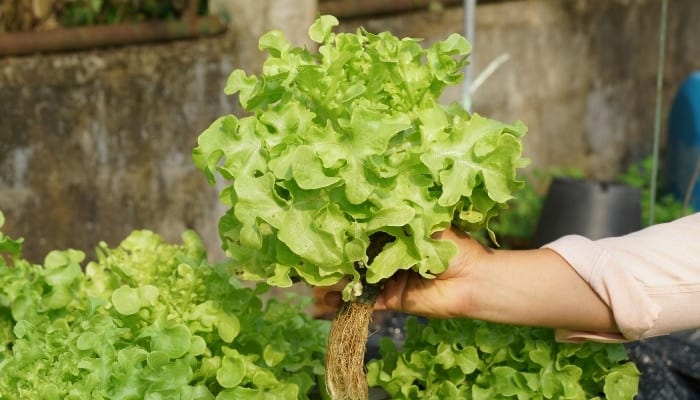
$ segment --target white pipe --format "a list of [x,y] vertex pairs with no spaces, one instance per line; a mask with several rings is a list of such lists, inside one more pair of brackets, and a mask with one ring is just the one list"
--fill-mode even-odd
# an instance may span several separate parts
[[503,53],[495,59],[489,63],[485,69],[474,79],[469,87],[469,93],[472,97],[477,90],[499,67],[510,59],[509,53]]

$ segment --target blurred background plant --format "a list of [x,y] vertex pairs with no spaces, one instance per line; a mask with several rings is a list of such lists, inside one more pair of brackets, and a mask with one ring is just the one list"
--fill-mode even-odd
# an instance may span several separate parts
[[521,249],[529,247],[529,243],[536,229],[545,196],[551,182],[554,177],[584,178],[583,172],[574,168],[558,168],[544,169],[534,168],[521,178],[524,182],[522,189],[515,194],[515,198],[508,203],[508,209],[504,210],[495,218],[491,222],[490,227],[496,234],[499,247],[507,249]]
[[62,27],[69,27],[146,21],[151,20],[167,20],[180,18],[190,12],[194,12],[198,15],[206,14],[207,2],[203,0],[2,0],[0,4],[0,32],[14,32],[47,30]]
[[[585,179],[585,174],[580,170],[573,168],[555,168],[551,169],[533,169],[523,176],[524,186],[508,204],[508,209],[502,211],[490,224],[491,229],[495,232],[499,247],[509,249],[524,249],[530,247],[530,241],[536,230],[543,204],[550,184],[554,177],[563,177]],[[652,157],[648,156],[640,161],[631,165],[628,169],[617,176],[614,181],[639,189],[641,193],[642,222],[647,226],[649,219],[650,201],[651,197],[650,179],[653,164]],[[692,208],[688,207],[684,209],[682,200],[664,190],[663,182],[661,182],[656,198],[654,217],[655,223],[665,223],[694,212]],[[478,236],[483,241],[488,243],[488,237],[485,233]],[[658,175],[663,177],[663,172]]]
[[[650,177],[652,173],[653,163],[653,157],[649,156],[639,162],[631,165],[627,170],[618,176],[618,180],[622,183],[638,188],[641,192],[642,196],[642,222],[648,225],[649,217],[651,196]],[[692,207],[684,207],[682,201],[672,194],[661,190],[656,195],[656,200],[654,208],[654,223],[661,223],[668,222],[683,216],[693,213]],[[663,170],[659,175],[664,176]],[[663,189],[663,182],[659,186]]]

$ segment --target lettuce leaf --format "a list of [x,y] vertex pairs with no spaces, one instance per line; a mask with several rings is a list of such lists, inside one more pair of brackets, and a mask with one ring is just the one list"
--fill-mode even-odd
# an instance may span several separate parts
[[[313,285],[330,285],[350,276],[356,286],[362,274],[368,283],[377,283],[402,269],[413,269],[428,278],[445,270],[456,250],[453,245],[430,239],[433,234],[454,224],[469,230],[488,229],[489,222],[520,187],[515,171],[523,165],[521,139],[527,130],[522,123],[508,124],[468,113],[456,104],[443,105],[438,101],[446,86],[459,83],[471,48],[464,38],[455,34],[426,48],[413,38],[398,38],[387,32],[376,34],[360,29],[354,33],[333,33],[338,20],[325,14],[309,28],[309,37],[320,45],[317,52],[291,46],[280,31],[272,31],[259,38],[260,49],[268,52],[259,77],[236,69],[230,76],[224,92],[237,96],[248,116],[223,115],[200,135],[192,156],[195,164],[212,183],[220,181],[221,200],[229,209],[219,222],[223,246],[244,279],[264,280],[271,285],[287,286],[299,278]],[[390,243],[371,261],[366,254],[373,235],[379,232],[391,236]]]
[[238,398],[244,393],[271,394],[280,399],[306,399],[313,394],[324,371],[322,362],[329,323],[311,319],[302,312],[305,302],[283,302],[273,299],[264,304],[261,299],[268,287],[247,288],[231,276],[228,264],[213,265],[208,262],[200,240],[194,232],[186,232],[180,245],[168,244],[151,231],[134,231],[116,249],[100,244],[97,260],[82,266],[84,254],[74,250],[50,252],[42,265],[33,265],[15,255],[10,262],[0,257],[0,398],[83,399],[215,399]]
[[367,378],[370,386],[383,388],[392,399],[434,399],[438,398],[483,399],[603,399],[632,400],[637,393],[640,371],[628,360],[624,346],[596,343],[570,344],[554,342],[552,329],[510,326],[465,319],[432,320],[427,323],[419,323],[412,318],[407,325],[406,340],[401,350],[388,338],[382,339],[380,348],[381,358],[370,362],[368,366]]

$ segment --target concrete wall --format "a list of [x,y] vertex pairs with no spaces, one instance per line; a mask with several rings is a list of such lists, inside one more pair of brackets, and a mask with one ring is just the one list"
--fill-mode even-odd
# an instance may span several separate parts
[[235,51],[236,53],[237,67],[253,73],[258,73],[266,56],[258,50],[258,38],[266,32],[272,29],[281,30],[292,44],[298,46],[309,46],[313,43],[308,39],[307,30],[316,17],[318,11],[317,0],[260,0],[256,1],[244,0],[209,0],[208,5],[210,14],[218,15],[228,20],[231,34],[239,38]]
[[[221,211],[215,192],[192,165],[189,155],[199,133],[216,117],[236,109],[234,101],[221,93],[227,76],[235,66],[257,71],[262,56],[257,49],[257,36],[271,28],[282,28],[295,43],[303,44],[308,24],[315,14],[315,1],[248,0],[212,0],[212,11],[231,15],[231,30],[223,36],[199,40],[92,51],[0,59],[0,208],[6,215],[5,233],[26,238],[26,255],[39,262],[49,249],[71,247],[91,251],[100,239],[115,245],[133,229],[148,228],[163,234],[168,240],[177,240],[182,229],[193,228],[201,233],[214,256],[220,257],[216,224]],[[506,52],[511,57],[475,95],[475,108],[479,113],[506,120],[521,119],[531,128],[525,142],[526,152],[536,166],[576,166],[596,177],[609,177],[626,164],[650,152],[653,123],[659,0],[530,0],[490,3],[478,6],[474,70],[481,71],[489,61]],[[670,6],[668,53],[665,78],[665,116],[673,92],[689,72],[700,67],[700,43],[696,21],[700,21],[700,3],[695,0],[672,0]],[[462,9],[458,7],[343,22],[343,29],[352,29],[361,23],[371,30],[392,30],[396,35],[424,37],[431,41],[462,29]],[[448,95],[459,98],[459,88]]]
[[49,249],[71,247],[90,251],[102,239],[114,246],[133,229],[148,228],[162,233],[170,240],[177,240],[183,229],[196,228],[213,244],[217,243],[216,222],[217,206],[215,192],[192,165],[190,155],[198,133],[217,116],[232,109],[233,102],[223,95],[222,87],[235,62],[231,56],[236,42],[232,36],[196,41],[0,60],[0,174],[0,207],[7,219],[5,232],[26,238],[26,255],[38,262]]

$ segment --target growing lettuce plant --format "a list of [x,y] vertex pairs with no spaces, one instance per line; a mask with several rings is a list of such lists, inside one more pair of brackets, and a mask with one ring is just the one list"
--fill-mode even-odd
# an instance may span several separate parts
[[387,32],[374,34],[361,29],[354,33],[332,33],[338,22],[333,16],[321,16],[309,29],[309,37],[319,45],[318,52],[291,46],[279,30],[261,36],[258,47],[269,54],[258,77],[236,69],[226,84],[225,93],[237,95],[248,116],[223,115],[201,134],[192,159],[212,183],[218,174],[226,185],[219,197],[230,209],[219,221],[223,246],[244,279],[259,279],[276,286],[289,286],[298,279],[313,285],[330,285],[349,278],[343,297],[347,301],[331,329],[327,359],[327,384],[334,398],[366,398],[366,387],[362,364],[368,320],[381,282],[401,270],[411,269],[430,279],[445,270],[456,249],[453,244],[432,239],[433,234],[454,224],[468,230],[484,229],[517,189],[516,169],[522,166],[521,139],[526,130],[525,125],[504,123],[466,112],[457,104],[443,105],[438,101],[446,86],[459,84],[471,45],[457,33],[426,48],[414,38],[398,38]]
[[[521,184],[516,179],[516,168],[522,166],[520,137],[526,132],[523,124],[510,125],[468,113],[455,104],[444,106],[437,101],[446,85],[459,83],[470,47],[465,39],[456,34],[424,50],[417,39],[399,39],[388,33],[374,34],[361,30],[354,34],[330,32],[338,20],[324,15],[309,29],[310,37],[321,45],[317,53],[290,46],[280,31],[271,31],[260,38],[260,48],[269,52],[260,78],[236,69],[230,76],[224,92],[239,95],[241,105],[252,114],[241,118],[229,114],[218,119],[200,136],[192,158],[213,184],[216,172],[229,184],[221,193],[221,200],[230,208],[219,224],[225,250],[239,264],[243,278],[264,279],[275,286],[290,286],[295,279],[302,279],[313,285],[330,285],[350,276],[360,293],[361,278],[374,285],[401,269],[412,268],[429,278],[443,271],[456,249],[430,236],[454,222],[470,229],[488,228],[488,222]],[[367,255],[372,235],[381,231],[393,240],[378,251],[373,260]]]
[[466,319],[432,320],[426,325],[409,319],[406,341],[399,350],[391,340],[384,338],[380,348],[381,358],[369,363],[367,377],[370,385],[383,388],[392,399],[427,399],[503,400],[510,399],[632,400],[637,393],[640,372],[628,358],[624,346],[590,342],[579,344],[555,342],[552,329],[510,326]]
[[243,287],[223,265],[214,266],[207,262],[200,240],[193,232],[184,233],[181,245],[168,244],[151,231],[134,231],[116,249],[101,244],[97,260],[82,267],[83,253],[73,250],[49,252],[43,266],[31,264],[20,257],[21,242],[0,236],[0,267],[0,399],[61,399],[72,400],[95,399],[173,399],[204,400],[253,399],[308,399],[316,391],[324,372],[322,360],[328,328],[327,322],[311,320],[298,307],[273,299],[264,306],[259,296],[267,289],[265,285],[252,289]]

